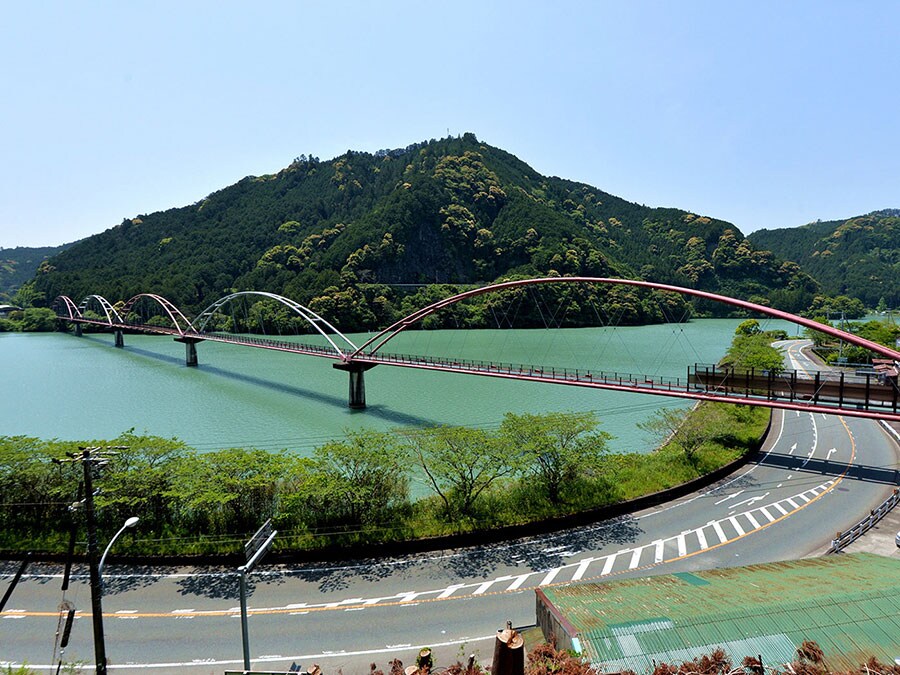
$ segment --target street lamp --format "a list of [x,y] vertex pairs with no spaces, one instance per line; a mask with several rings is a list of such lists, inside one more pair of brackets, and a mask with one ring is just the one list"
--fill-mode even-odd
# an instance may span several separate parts
[[139,517],[133,516],[127,519],[123,525],[113,537],[108,544],[102,556],[98,565],[98,575],[100,576],[102,584],[102,574],[107,556],[116,540],[125,530],[134,526],[139,522]]

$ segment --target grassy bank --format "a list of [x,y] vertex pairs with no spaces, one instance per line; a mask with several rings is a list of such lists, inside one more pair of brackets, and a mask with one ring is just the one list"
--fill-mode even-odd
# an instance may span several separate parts
[[[129,516],[138,515],[142,521],[117,542],[116,552],[121,555],[189,555],[238,553],[247,537],[268,517],[279,531],[275,550],[305,550],[392,542],[496,529],[605,507],[679,485],[722,467],[755,448],[768,422],[768,409],[704,403],[683,419],[667,419],[658,428],[678,422],[664,446],[650,454],[616,454],[606,451],[608,436],[598,430],[598,420],[585,414],[508,415],[498,432],[461,428],[441,428],[416,432],[354,434],[316,449],[311,459],[245,448],[200,454],[176,440],[126,434],[111,440],[71,443],[19,437],[0,437],[0,550],[64,553],[73,522],[81,528],[78,541],[84,541],[82,513],[67,508],[76,498],[82,473],[79,463],[53,463],[85,446],[123,446],[94,477],[100,540],[108,539]],[[409,484],[413,471],[427,477],[431,495],[415,500],[410,497]]]

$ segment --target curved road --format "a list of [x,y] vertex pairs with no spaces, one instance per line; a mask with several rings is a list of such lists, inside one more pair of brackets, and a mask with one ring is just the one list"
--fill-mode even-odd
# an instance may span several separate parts
[[[588,527],[500,545],[375,561],[351,561],[344,565],[263,568],[252,577],[249,624],[252,664],[256,669],[285,670],[295,661],[306,667],[317,661],[328,672],[366,672],[371,661],[383,666],[396,655],[408,664],[419,646],[432,646],[443,663],[474,651],[489,660],[494,632],[509,620],[520,626],[534,624],[535,586],[663,573],[795,558],[822,553],[837,530],[847,528],[884,499],[897,482],[897,446],[876,422],[817,414],[775,411],[771,431],[759,459],[711,488],[666,505]],[[111,672],[221,673],[224,669],[239,669],[242,665],[237,576],[226,570],[142,569],[109,567],[104,605],[106,642]],[[53,669],[60,599],[59,570],[43,566],[24,578],[0,618],[0,665],[26,662],[35,667]],[[64,660],[93,662],[89,591],[83,569],[67,595],[80,610]],[[803,340],[780,343],[793,368],[816,368],[802,352]]]

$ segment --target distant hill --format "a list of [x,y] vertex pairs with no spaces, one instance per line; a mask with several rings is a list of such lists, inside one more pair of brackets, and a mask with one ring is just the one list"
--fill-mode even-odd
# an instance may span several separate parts
[[22,284],[32,279],[43,261],[59,253],[72,244],[65,244],[60,246],[50,247],[24,247],[6,248],[0,247],[0,294],[12,296]]
[[342,320],[341,327],[371,327],[397,315],[405,293],[396,284],[467,284],[488,282],[513,275],[620,275],[700,288],[765,301],[786,309],[805,309],[819,287],[802,269],[754,246],[730,223],[672,208],[651,208],[626,201],[585,184],[541,175],[512,154],[483,143],[471,134],[371,153],[351,152],[327,161],[302,155],[279,173],[246,178],[191,205],[131,218],[56,255],[38,274],[33,285],[48,301],[62,292],[75,297],[97,292],[115,301],[146,291],[160,293],[188,311],[197,311],[232,289],[265,290],[285,295]]
[[892,308],[900,306],[900,209],[888,209],[841,221],[817,222],[795,228],[756,231],[748,237],[754,245],[773,251],[779,257],[795,261],[821,283],[823,292],[831,296],[844,295],[858,298],[871,308],[876,307],[883,297],[886,305]]

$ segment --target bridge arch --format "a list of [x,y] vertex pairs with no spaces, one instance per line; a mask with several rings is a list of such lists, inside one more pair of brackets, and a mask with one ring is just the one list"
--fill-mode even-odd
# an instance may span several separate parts
[[[347,353],[359,351],[357,346],[334,326],[314,311],[288,298],[272,293],[260,291],[240,291],[224,297],[209,306],[195,318],[195,329],[197,333],[203,333],[210,319],[219,309],[237,298],[247,296],[258,296],[276,301],[293,311],[320,334],[343,359]],[[338,344],[341,340],[344,344],[342,349]],[[337,335],[338,343],[331,337]],[[327,332],[323,327],[328,328]]]
[[59,318],[73,320],[83,318],[79,309],[75,302],[69,297],[65,295],[60,295],[55,298],[51,306]]
[[99,305],[105,315],[107,324],[111,326],[122,323],[122,319],[111,303],[102,296],[95,293],[84,298],[78,307],[80,318],[84,318],[84,313],[94,304]]
[[122,313],[126,318],[131,312],[136,304],[143,299],[148,299],[160,306],[169,318],[169,319],[181,338],[187,334],[196,332],[191,322],[175,305],[165,298],[159,295],[150,293],[141,293],[134,296],[126,302],[122,309]]
[[670,285],[638,280],[594,277],[549,277],[510,281],[466,291],[433,303],[396,322],[369,339],[349,356],[348,360],[373,355],[398,334],[438,311],[468,298],[512,288],[535,285],[569,283],[586,283],[629,286],[676,293],[715,301],[785,320],[819,331],[882,355],[900,363],[900,352],[860,337],[800,316],[754,303],[709,292]]

